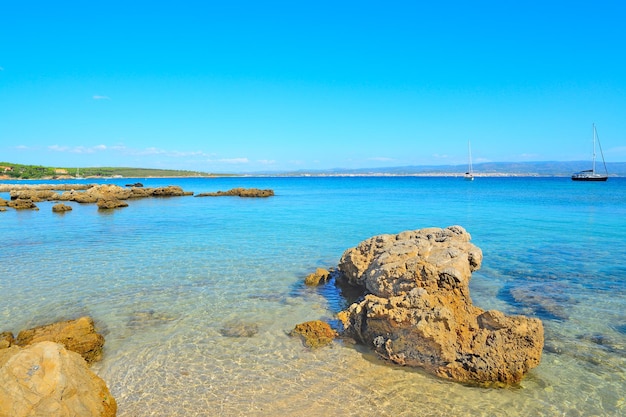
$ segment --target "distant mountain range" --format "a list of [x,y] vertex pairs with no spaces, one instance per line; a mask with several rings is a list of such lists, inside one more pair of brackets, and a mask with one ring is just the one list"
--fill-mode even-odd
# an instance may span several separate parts
[[[590,168],[590,161],[545,161],[541,162],[492,162],[473,164],[473,171],[476,176],[546,176],[569,177],[575,172]],[[276,173],[278,172],[256,172],[257,175],[317,175],[321,176],[328,175],[401,175],[461,175],[467,171],[467,165],[433,165],[429,166],[410,166],[354,169],[346,169],[340,168],[324,170],[304,170]],[[609,176],[626,177],[626,162],[614,162],[606,164]],[[604,168],[601,163],[596,165],[596,170],[603,172]]]
[[[404,175],[435,176],[462,176],[467,169],[467,165],[434,165],[349,169],[341,168],[321,170],[275,171],[236,173],[209,173],[205,172],[141,168],[111,167],[57,168],[32,165],[24,165],[0,162],[0,179],[59,179],[76,178],[80,176],[85,178],[112,177],[140,178],[147,177],[233,176],[364,176],[387,175],[400,176]],[[546,161],[542,162],[493,162],[474,164],[473,168],[475,176],[541,176],[568,177],[576,172],[590,168],[590,161]],[[610,177],[626,177],[626,162],[606,163],[608,172]],[[604,168],[601,163],[596,165],[598,171],[603,172]]]

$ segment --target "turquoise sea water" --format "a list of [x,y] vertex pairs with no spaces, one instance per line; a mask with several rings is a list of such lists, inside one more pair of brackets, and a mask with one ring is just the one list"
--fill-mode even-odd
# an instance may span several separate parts
[[[130,207],[107,212],[98,211],[97,206],[72,203],[73,211],[63,214],[51,213],[52,202],[38,203],[40,211],[8,211],[0,213],[0,331],[13,331],[87,314],[93,317],[106,339],[104,359],[93,368],[107,383],[119,406],[118,416],[433,416],[616,416],[626,414],[626,178],[611,178],[607,183],[576,183],[567,178],[478,178],[472,183],[459,178],[383,177],[307,178],[137,179],[147,187],[178,185],[196,193],[243,187],[273,188],[276,196],[265,199],[172,197],[129,201]],[[327,348],[311,351],[286,334],[299,322],[317,319],[329,320],[346,304],[332,287],[306,289],[302,279],[317,267],[335,267],[343,251],[376,234],[455,224],[465,227],[484,254],[483,268],[473,274],[470,288],[473,302],[482,308],[540,317],[546,329],[546,344],[541,365],[529,373],[519,386],[500,389],[485,389],[441,380],[413,369],[392,366],[377,359],[362,347],[338,342]],[[102,181],[122,185],[136,180],[121,179]],[[242,327],[249,337],[231,337]]]

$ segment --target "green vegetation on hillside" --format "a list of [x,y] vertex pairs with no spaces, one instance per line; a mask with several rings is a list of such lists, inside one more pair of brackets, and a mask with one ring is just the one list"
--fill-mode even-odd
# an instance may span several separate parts
[[47,167],[35,165],[25,165],[6,162],[0,162],[0,176],[4,175],[12,179],[46,179],[79,177],[111,177],[118,176],[130,178],[159,177],[182,177],[205,176],[214,176],[219,175],[203,172],[179,170],[154,169],[144,168],[112,167],[65,168]]

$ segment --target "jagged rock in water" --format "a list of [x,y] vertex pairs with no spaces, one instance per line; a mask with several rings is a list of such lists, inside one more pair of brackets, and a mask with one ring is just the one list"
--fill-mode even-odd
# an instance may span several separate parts
[[196,195],[196,197],[219,196],[228,196],[251,197],[269,197],[274,195],[274,191],[270,189],[244,188],[234,188],[227,191],[221,191],[205,193],[200,193]]
[[340,280],[363,289],[364,298],[339,314],[347,335],[373,348],[380,356],[402,365],[421,367],[429,372],[444,378],[464,382],[493,383],[518,383],[528,371],[539,364],[544,341],[543,325],[540,320],[521,316],[507,316],[497,311],[485,311],[473,305],[469,292],[469,282],[472,272],[480,268],[482,261],[482,251],[470,242],[470,235],[461,226],[452,226],[444,229],[432,228],[403,232],[396,235],[381,235],[370,238],[344,253],[339,264]]
[[161,325],[172,321],[177,319],[173,316],[162,313],[157,312],[153,310],[148,310],[146,311],[140,311],[134,312],[130,318],[127,323],[128,327],[135,330],[140,329],[152,327],[157,325]]
[[310,286],[317,286],[327,283],[330,278],[330,273],[328,270],[321,268],[317,268],[315,272],[308,275],[305,279],[305,285]]

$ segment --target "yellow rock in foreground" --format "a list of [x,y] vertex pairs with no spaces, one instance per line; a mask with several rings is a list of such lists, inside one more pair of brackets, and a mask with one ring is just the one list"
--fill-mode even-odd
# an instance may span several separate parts
[[7,359],[4,355],[0,363],[0,417],[20,417],[43,416],[66,417],[80,416],[91,417],[115,417],[117,406],[104,381],[91,371],[85,361],[79,354],[69,351],[59,344],[52,342],[40,342],[21,349],[14,347],[7,349],[15,352]]

